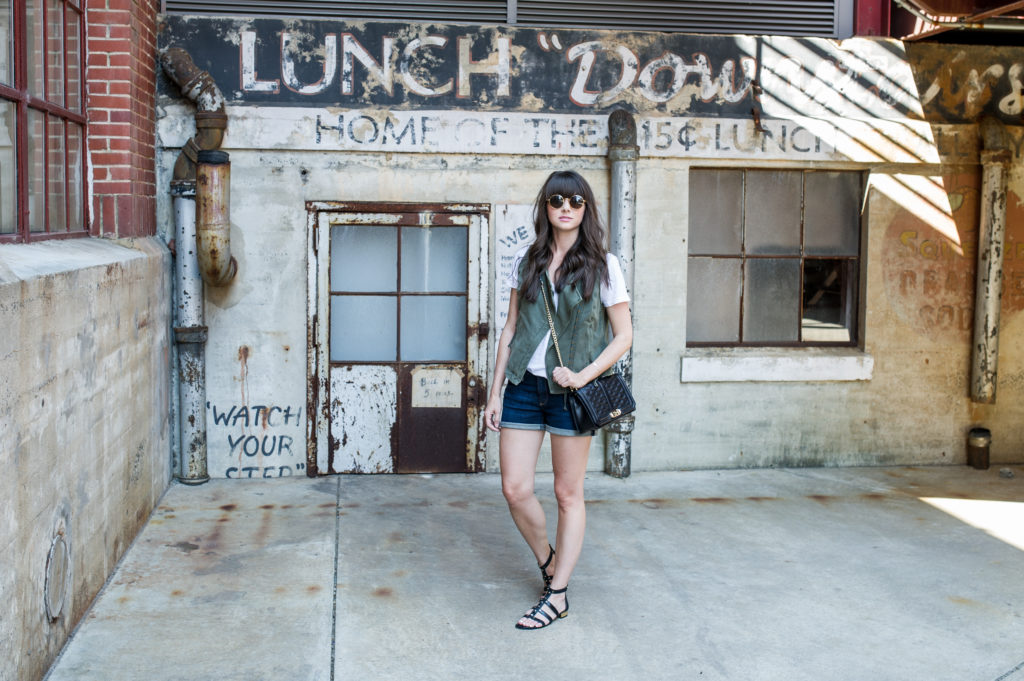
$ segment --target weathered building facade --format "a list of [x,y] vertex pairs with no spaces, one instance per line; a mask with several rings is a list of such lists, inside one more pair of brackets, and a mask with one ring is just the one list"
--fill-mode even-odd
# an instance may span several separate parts
[[[614,472],[720,467],[963,463],[968,429],[990,428],[993,463],[1024,460],[1022,309],[1024,302],[1023,54],[1020,48],[901,43],[893,40],[706,35],[467,24],[160,16],[157,0],[34,0],[0,9],[10,63],[0,61],[0,457],[3,466],[0,580],[0,679],[40,679],[175,474],[188,483],[211,477],[255,479],[351,472],[496,471],[496,440],[483,429],[479,412],[508,298],[501,284],[514,252],[532,237],[530,205],[552,169],[578,169],[592,183],[629,280],[636,334],[628,369],[640,407],[632,423],[595,439],[589,468]],[[549,15],[547,3],[518,3],[537,20]]]
[[[631,366],[638,403],[628,463],[634,470],[783,465],[933,464],[963,462],[968,429],[981,424],[993,432],[992,461],[1020,461],[1022,449],[1020,328],[1022,208],[1021,50],[904,44],[890,40],[720,36],[360,22],[170,16],[163,25],[161,44],[183,48],[222,90],[228,122],[221,145],[231,161],[230,253],[238,259],[238,279],[207,291],[206,391],[209,475],[246,478],[349,472],[496,470],[495,443],[484,432],[478,410],[508,298],[501,283],[511,256],[531,235],[529,207],[546,174],[556,168],[579,169],[596,187],[604,216],[612,218],[612,246],[631,270],[636,337]],[[982,161],[1000,168],[999,201],[1005,201],[1002,315],[998,322],[998,401],[972,394],[973,329],[980,216],[984,202]],[[159,165],[162,184],[192,130],[192,107],[170,83],[160,98]],[[620,154],[609,141],[609,114],[628,111],[637,133]],[[161,194],[157,221],[168,231],[174,219],[170,194]],[[997,137],[984,148],[978,122],[991,118]],[[601,438],[592,451],[592,469],[604,468]],[[625,163],[627,182],[615,184],[616,165]],[[636,228],[623,238],[623,214]]]

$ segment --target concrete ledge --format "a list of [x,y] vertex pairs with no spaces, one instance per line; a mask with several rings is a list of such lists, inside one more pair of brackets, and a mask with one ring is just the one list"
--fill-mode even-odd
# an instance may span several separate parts
[[146,256],[146,252],[153,252],[153,248],[147,242],[156,241],[156,238],[142,238],[117,242],[106,238],[81,238],[54,240],[29,244],[12,244],[0,246],[0,285],[34,278],[128,261]]
[[688,350],[681,358],[680,381],[684,383],[705,382],[798,382],[866,381],[871,379],[873,371],[873,356],[854,348],[695,348]]

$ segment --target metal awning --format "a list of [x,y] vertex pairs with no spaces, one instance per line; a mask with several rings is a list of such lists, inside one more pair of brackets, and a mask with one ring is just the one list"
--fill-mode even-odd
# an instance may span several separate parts
[[1008,3],[1001,0],[996,1],[972,0],[892,0],[895,4],[912,14],[917,20],[913,31],[901,37],[903,40],[914,41],[934,36],[951,30],[1024,32],[1024,0]]

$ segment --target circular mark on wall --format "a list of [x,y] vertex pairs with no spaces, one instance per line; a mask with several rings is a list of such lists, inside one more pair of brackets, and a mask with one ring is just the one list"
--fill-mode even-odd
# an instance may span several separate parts
[[44,589],[44,597],[47,616],[52,621],[57,619],[62,614],[67,598],[68,587],[70,572],[70,553],[63,534],[59,533],[53,538],[47,558]]

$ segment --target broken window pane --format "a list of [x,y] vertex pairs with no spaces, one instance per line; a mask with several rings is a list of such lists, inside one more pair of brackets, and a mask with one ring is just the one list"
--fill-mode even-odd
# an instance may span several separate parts
[[744,278],[743,321],[743,342],[789,342],[798,340],[800,259],[759,258],[746,260]]
[[807,259],[804,263],[803,318],[801,324],[803,342],[852,342],[852,321],[856,307],[854,303],[855,284],[852,261],[832,259]]

